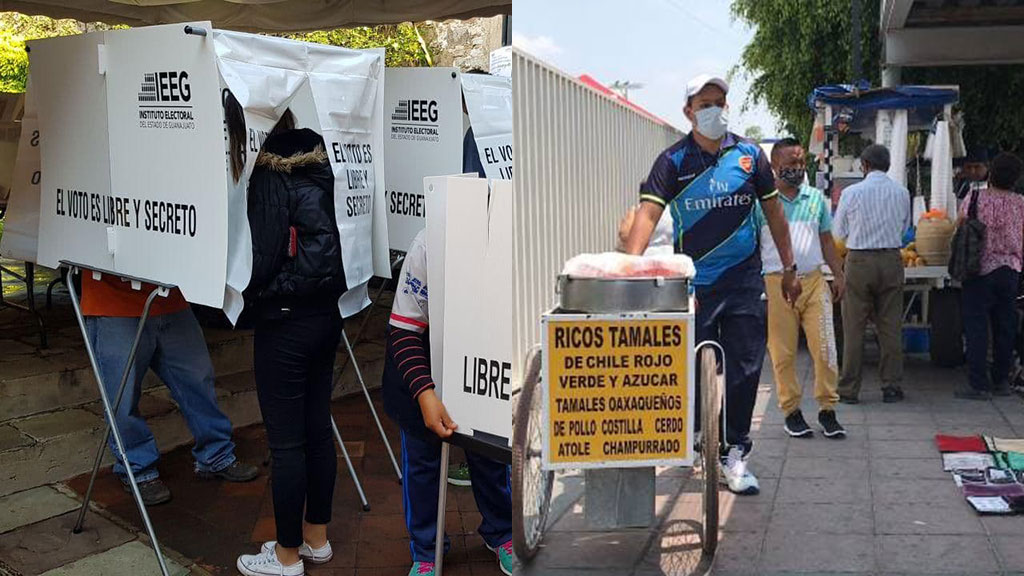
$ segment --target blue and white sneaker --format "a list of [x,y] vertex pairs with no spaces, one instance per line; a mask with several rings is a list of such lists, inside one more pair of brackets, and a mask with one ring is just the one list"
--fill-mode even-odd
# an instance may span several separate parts
[[739,446],[731,446],[727,454],[720,459],[721,479],[728,487],[731,492],[741,495],[755,495],[760,492],[758,479],[747,469],[746,455],[744,449]]

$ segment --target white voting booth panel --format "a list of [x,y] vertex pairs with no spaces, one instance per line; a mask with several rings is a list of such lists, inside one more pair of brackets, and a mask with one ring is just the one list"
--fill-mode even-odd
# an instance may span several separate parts
[[[0,240],[0,255],[6,258],[35,263],[37,259],[39,218],[39,198],[41,177],[40,150],[40,134],[38,126],[38,117],[31,91],[27,91],[23,118],[7,210],[4,219],[4,232]],[[31,87],[31,78],[27,84]]]
[[425,226],[427,206],[423,185],[425,177],[460,173],[462,166],[462,119],[460,74],[456,68],[389,68],[386,72],[384,98],[385,102],[384,155],[386,191],[380,199],[386,210],[389,249],[405,252],[416,235]]
[[[179,286],[188,301],[223,308],[232,321],[237,320],[251,272],[251,243],[247,217],[246,186],[257,154],[270,129],[293,102],[299,123],[323,134],[335,176],[335,202],[349,292],[341,299],[342,314],[353,315],[369,303],[365,285],[373,274],[386,275],[390,269],[383,206],[373,200],[383,195],[383,49],[351,50],[241,33],[213,31],[208,23],[199,23],[209,36],[185,35],[183,24],[87,34],[32,43],[32,85],[29,99],[39,111],[39,134],[52,130],[62,138],[41,141],[40,169],[52,168],[36,195],[19,177],[14,199],[16,230],[4,253],[35,258],[31,249],[41,236],[38,262],[55,268],[62,259],[116,273]],[[225,88],[231,91],[243,107],[247,136],[244,172],[236,182],[225,157],[226,136],[223,107]],[[32,234],[32,210],[21,210],[32,195],[40,200],[39,234]],[[32,153],[27,147],[17,173],[34,175]]]
[[462,74],[463,92],[470,121],[486,176],[490,179],[512,180],[513,168],[513,145],[511,77],[471,74]]
[[[512,390],[519,377],[521,361],[514,357],[513,327],[514,323],[512,256],[513,247],[511,182],[467,177],[426,178],[425,186],[429,203],[427,231],[431,329],[432,376],[439,385],[441,398],[453,420],[459,425],[458,433],[503,446],[510,446],[512,433]],[[444,214],[436,221],[434,215]]]
[[55,268],[64,260],[179,287],[190,301],[219,308],[222,304],[227,244],[227,198],[224,180],[223,129],[216,65],[211,43],[184,34],[181,26],[160,26],[151,28],[98,33],[32,42],[31,59],[41,133],[61,136],[41,139],[41,179],[39,264]]
[[383,116],[383,49],[359,51],[262,36],[216,30],[213,36],[223,85],[233,94],[243,109],[249,141],[243,175],[236,184],[229,175],[231,206],[225,312],[234,322],[242,310],[241,294],[251,277],[251,238],[246,211],[246,186],[258,151],[267,134],[288,108],[292,108],[299,125],[312,128],[323,135],[335,177],[335,208],[341,236],[346,279],[351,290],[341,299],[342,315],[350,316],[369,304],[365,285],[373,274],[389,276],[388,247],[380,238],[387,230],[374,213],[383,209],[374,199],[381,197],[384,185],[382,128]]

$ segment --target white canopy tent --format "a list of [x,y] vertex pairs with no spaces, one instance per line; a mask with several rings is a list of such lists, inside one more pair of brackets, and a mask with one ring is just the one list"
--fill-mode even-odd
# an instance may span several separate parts
[[15,11],[31,15],[43,15],[56,18],[71,18],[82,21],[137,26],[209,20],[218,28],[255,32],[293,32],[416,21],[493,16],[512,13],[512,0],[208,0],[0,0],[0,11]]

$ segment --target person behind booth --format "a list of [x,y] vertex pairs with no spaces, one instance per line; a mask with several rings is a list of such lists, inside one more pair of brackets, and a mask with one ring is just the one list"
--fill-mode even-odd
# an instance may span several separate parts
[[[486,178],[486,176],[474,135],[473,128],[471,124],[464,136],[463,147],[463,174],[477,173],[481,178]],[[474,68],[466,72],[468,74],[488,74],[479,68]],[[462,101],[464,115],[468,115],[468,110],[464,95]]]
[[[218,407],[215,389],[215,374],[203,332],[183,294],[175,287],[167,297],[157,297],[152,303],[120,404],[115,412],[115,420],[123,440],[125,450],[145,506],[152,506],[168,502],[173,495],[160,478],[157,466],[160,454],[153,434],[139,410],[143,377],[151,368],[166,386],[177,404],[195,441],[192,451],[196,475],[201,478],[216,478],[231,482],[248,482],[258,477],[258,467],[236,459],[230,420]],[[113,403],[116,397],[147,297],[155,286],[143,283],[140,290],[133,289],[130,282],[105,274],[97,280],[89,270],[83,270],[81,307],[86,329],[107,394]],[[114,471],[126,491],[131,491],[125,465],[117,451],[112,435],[108,436],[108,445],[115,458]]]
[[[425,230],[421,230],[413,240],[402,267],[389,322],[383,380],[383,399],[386,412],[400,426],[402,447],[401,451],[405,516],[413,564],[409,576],[434,576],[438,488],[441,471],[441,440],[452,436],[457,428],[435,391],[435,385],[431,377],[430,360],[427,267]],[[504,574],[511,575],[515,563],[512,547],[512,510],[509,466],[466,450],[466,458],[473,478],[472,489],[482,520],[478,530],[488,548],[496,553],[499,566]],[[445,535],[445,552],[450,547]]]
[[958,199],[962,201],[972,191],[985,188],[989,173],[989,157],[986,148],[976,148],[969,151],[967,157],[963,160],[963,165],[956,183],[956,195]]
[[272,457],[271,481],[277,540],[265,543],[258,554],[238,557],[237,570],[248,576],[298,576],[304,574],[304,562],[323,564],[334,556],[326,531],[331,515],[337,464],[330,409],[334,363],[344,324],[337,303],[346,287],[339,230],[335,215],[334,176],[322,137],[311,129],[295,129],[292,113],[287,110],[265,141],[257,157],[248,188],[248,217],[252,235],[253,257],[251,281],[245,292],[246,306],[252,310],[254,326],[254,378]]
[[754,203],[761,203],[782,263],[782,291],[787,301],[794,304],[801,292],[784,212],[775,189],[774,176],[765,153],[758,145],[727,131],[727,83],[723,79],[703,74],[688,82],[684,111],[694,130],[658,155],[640,194],[640,204],[624,250],[631,254],[643,254],[660,218],[667,209],[674,215],[674,249],[691,257],[695,263],[696,341],[718,341],[724,349],[726,382],[725,450],[721,456],[722,479],[733,493],[748,495],[759,494],[759,481],[746,465],[754,443],[749,434],[766,347],[766,310],[757,231],[754,222]]
[[[962,312],[967,351],[968,379],[955,390],[955,397],[965,399],[986,400],[994,396],[1011,396],[1009,378],[1017,326],[1016,300],[1024,255],[1024,198],[1014,189],[1021,176],[1022,161],[1013,154],[1001,153],[993,159],[988,175],[988,187],[971,191],[960,204],[959,215],[961,221],[968,216],[972,202],[976,202],[976,218],[987,226],[981,252],[980,273],[964,280],[962,284]],[[990,368],[988,360],[991,330],[993,361]]]

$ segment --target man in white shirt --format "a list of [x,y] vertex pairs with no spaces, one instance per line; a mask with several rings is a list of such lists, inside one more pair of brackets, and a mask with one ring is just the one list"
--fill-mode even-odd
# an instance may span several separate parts
[[[788,302],[781,291],[783,266],[763,212],[757,207],[756,223],[760,232],[761,257],[768,303],[768,349],[772,361],[779,405],[785,416],[784,429],[792,437],[808,437],[814,434],[801,412],[802,388],[796,372],[796,360],[799,344],[799,334],[802,326],[814,367],[815,398],[819,405],[818,422],[827,438],[842,438],[847,434],[836,418],[835,405],[838,400],[836,385],[838,367],[833,318],[833,298],[841,300],[845,284],[842,262],[838,256],[831,233],[832,226],[829,203],[821,190],[805,184],[805,152],[798,140],[787,138],[775,143],[770,155],[777,188],[788,224],[795,261],[803,290],[795,302]],[[831,289],[821,270],[827,261],[834,278]]]
[[836,237],[845,239],[849,252],[846,258],[846,295],[842,302],[844,343],[843,364],[838,388],[841,402],[852,404],[858,403],[861,385],[863,338],[869,316],[874,319],[881,351],[880,374],[884,402],[897,402],[905,398],[901,386],[903,371],[902,342],[902,317],[904,270],[899,251],[905,233],[911,225],[912,214],[909,191],[886,176],[890,162],[889,151],[882,145],[874,144],[866,148],[860,156],[865,179],[845,189],[834,217],[833,232]]

